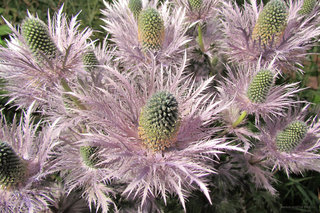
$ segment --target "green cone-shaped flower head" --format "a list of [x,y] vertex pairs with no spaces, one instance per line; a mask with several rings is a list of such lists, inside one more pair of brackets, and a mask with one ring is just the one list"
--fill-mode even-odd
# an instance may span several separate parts
[[139,14],[142,9],[142,1],[140,0],[130,0],[128,4],[128,6],[130,10],[136,19],[137,17],[138,19]]
[[175,97],[168,92],[162,91],[157,93],[156,93],[151,97],[147,103],[143,108],[140,115],[139,124],[139,135],[146,147],[154,151],[158,151],[163,150],[170,147],[174,143],[180,124],[179,120],[178,103]]
[[285,127],[285,129],[279,132],[276,138],[276,145],[278,150],[281,151],[285,152],[289,152],[296,148],[304,138],[306,136],[308,128],[306,124],[304,122],[300,121],[293,121]]
[[97,163],[99,163],[99,159],[97,155],[99,148],[95,146],[81,146],[80,149],[80,155],[84,164],[89,167],[94,168],[95,168]]
[[188,2],[190,6],[191,9],[195,11],[199,11],[201,8],[203,0],[188,0]]
[[269,45],[273,38],[275,43],[281,38],[281,36],[285,29],[287,24],[287,20],[288,16],[287,9],[285,2],[282,0],[272,0],[266,4],[262,11],[259,15],[257,22],[253,30],[252,36],[253,40],[259,41],[259,39],[261,39],[261,43],[265,45]]
[[304,0],[303,4],[301,8],[298,13],[301,15],[306,15],[310,14],[313,10],[317,2],[317,0]]
[[261,103],[265,102],[266,98],[273,83],[273,75],[271,71],[267,70],[260,70],[252,80],[248,88],[247,95],[247,96],[251,102],[256,103]]
[[85,53],[83,57],[83,64],[85,65],[85,69],[88,71],[93,71],[99,64],[99,62],[94,52],[93,51],[89,51]]
[[152,8],[148,8],[142,11],[141,11],[139,16],[138,23],[138,32],[139,40],[142,44],[143,48],[151,50],[159,50],[161,49],[164,38],[165,31],[164,28],[164,22],[161,17],[159,13],[156,9]]
[[7,188],[13,187],[20,183],[24,180],[26,173],[26,166],[24,162],[20,158],[11,147],[11,146],[4,142],[0,142],[0,183],[2,187]]
[[47,25],[43,22],[40,20],[36,18],[32,18],[28,17],[23,22],[21,26],[22,34],[32,52],[34,53],[36,57],[41,57],[41,56],[40,52],[45,55],[49,58],[53,58],[56,56],[57,52],[57,48],[55,44],[49,34]]

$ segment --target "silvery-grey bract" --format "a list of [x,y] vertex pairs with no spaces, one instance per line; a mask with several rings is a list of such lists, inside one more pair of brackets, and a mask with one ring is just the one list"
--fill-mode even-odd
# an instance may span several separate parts
[[[14,119],[11,125],[7,123],[1,114],[0,130],[1,156],[1,171],[0,204],[0,212],[41,212],[49,209],[47,201],[51,199],[51,190],[49,186],[45,184],[44,179],[46,176],[54,171],[54,166],[51,162],[51,156],[54,152],[53,149],[57,144],[57,138],[60,131],[55,122],[50,125],[43,123],[35,123],[31,115],[34,110],[34,103],[29,107],[28,111],[24,111],[20,121]],[[19,172],[15,172],[16,177],[10,176],[14,170],[18,169],[21,164],[23,168],[23,173]],[[7,183],[9,180],[15,180],[8,185]],[[38,129],[41,124],[42,130]]]
[[[233,100],[233,106],[237,108],[241,111],[245,111],[249,114],[254,114],[257,122],[261,116],[263,119],[284,116],[284,112],[295,103],[294,98],[295,94],[300,91],[297,87],[298,83],[282,85],[275,85],[274,82],[280,71],[274,67],[273,61],[268,64],[260,65],[260,60],[256,66],[240,65],[234,69],[227,66],[227,77],[222,80],[218,89],[222,100],[228,101]],[[264,73],[262,77],[262,72]]]
[[90,45],[86,42],[92,32],[87,28],[80,32],[79,29],[79,23],[76,16],[67,21],[67,17],[62,13],[62,7],[52,20],[48,13],[48,26],[37,17],[33,17],[30,13],[22,24],[22,28],[21,32],[15,29],[11,24],[7,22],[13,33],[7,43],[8,48],[1,47],[0,56],[0,77],[7,79],[6,89],[9,93],[10,98],[18,105],[22,107],[27,106],[36,99],[40,103],[44,103],[48,104],[53,99],[49,93],[59,87],[62,79],[67,82],[71,82],[76,80],[78,76],[84,75],[85,72],[82,63],[82,57],[83,51]]
[[[101,147],[104,151],[100,152],[99,158],[101,162],[109,171],[106,176],[110,175],[127,185],[122,194],[132,198],[139,198],[142,209],[159,195],[166,203],[168,194],[177,194],[184,209],[186,198],[194,188],[199,188],[210,201],[206,177],[210,174],[216,173],[212,163],[208,163],[210,159],[227,150],[243,150],[238,147],[225,142],[224,138],[212,138],[212,135],[221,129],[210,124],[215,121],[217,114],[225,107],[217,108],[219,102],[213,95],[206,92],[208,85],[212,82],[212,78],[202,82],[197,88],[191,79],[182,75],[185,68],[185,63],[179,68],[174,67],[168,68],[156,65],[154,61],[149,65],[135,70],[140,77],[133,79],[129,73],[121,73],[113,67],[104,67],[110,75],[104,89],[98,89],[92,88],[77,96],[89,109],[78,114],[86,120],[89,132],[82,134],[83,139],[77,143],[89,141],[95,146]],[[163,106],[161,110],[161,119],[163,115],[167,121],[173,124],[176,120],[180,124],[169,127],[170,131],[163,131],[167,128],[152,128],[148,126],[152,119],[158,119],[159,113],[155,114],[152,109],[157,106],[151,104],[155,101],[160,101]],[[164,136],[164,141],[155,139],[155,144],[160,145],[161,150],[148,145],[155,133]],[[144,115],[143,110],[151,113],[151,117]],[[172,118],[163,112],[176,114]],[[141,117],[148,119],[139,122]],[[158,122],[164,126],[167,122]],[[149,110],[148,100],[151,105]]]
[[[102,19],[105,23],[104,29],[112,35],[111,39],[117,47],[115,54],[118,58],[120,60],[126,64],[127,68],[138,66],[142,66],[151,62],[153,57],[155,57],[158,63],[161,63],[166,66],[174,63],[179,64],[183,55],[185,48],[185,46],[189,41],[185,34],[187,30],[187,25],[185,22],[185,11],[181,8],[174,8],[167,0],[159,6],[161,7],[157,7],[157,1],[149,3],[144,2],[143,6],[138,19],[136,19],[130,10],[128,4],[128,0],[114,2],[112,5],[105,2],[106,9],[102,10],[102,14],[106,17]],[[147,22],[141,21],[145,15],[141,14],[146,10],[153,10],[157,16],[157,25]],[[142,29],[146,26],[140,26],[145,23],[149,23],[149,26],[154,26],[151,28],[145,28],[150,30],[158,28],[160,29],[153,32],[149,32],[145,33]],[[155,41],[157,42],[152,44],[147,41]],[[152,36],[149,39],[148,35]]]
[[[251,0],[250,3],[245,2],[242,9],[237,5],[230,2],[224,3],[220,11],[221,15],[222,29],[225,38],[221,39],[223,52],[228,58],[231,61],[239,63],[255,63],[261,58],[261,63],[263,64],[276,58],[275,63],[276,66],[281,68],[285,67],[297,71],[296,64],[301,64],[307,54],[307,50],[311,49],[315,45],[320,32],[320,28],[318,24],[319,20],[319,8],[317,5],[314,11],[308,16],[300,16],[299,11],[303,4],[303,0],[294,1],[290,0],[286,3],[282,0],[271,1],[276,2],[282,5],[281,8],[287,6],[287,18],[283,17],[286,20],[285,23],[279,22],[279,28],[271,35],[267,35],[267,31],[273,32],[274,27],[267,28],[268,22],[261,20],[265,17],[269,16],[264,9],[267,5],[263,5],[257,6],[256,0]],[[281,17],[274,19],[279,21]],[[270,14],[273,14],[271,10]]]
[[294,108],[295,109],[290,109],[286,117],[279,117],[273,120],[266,120],[266,125],[259,125],[258,127],[261,132],[259,139],[260,143],[256,145],[260,148],[256,151],[255,155],[262,157],[264,159],[263,163],[275,169],[284,170],[289,177],[289,173],[299,173],[306,170],[311,170],[320,171],[320,156],[318,152],[320,145],[320,125],[319,118],[317,117],[306,119],[308,105],[302,109]]

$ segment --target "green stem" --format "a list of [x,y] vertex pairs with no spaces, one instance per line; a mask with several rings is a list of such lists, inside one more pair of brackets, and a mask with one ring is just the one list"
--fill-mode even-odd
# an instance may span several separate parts
[[232,125],[233,128],[236,128],[245,118],[247,114],[247,111],[243,111],[239,117]]
[[198,41],[200,49],[202,52],[205,52],[204,43],[203,42],[203,38],[201,25],[199,22],[198,27]]
[[[74,102],[74,104],[80,108],[78,109],[85,110],[87,109],[81,102],[78,98],[72,95],[68,95],[70,94],[66,95]],[[65,91],[66,92],[72,92],[72,90],[68,84],[68,83],[63,77],[61,80],[61,84]]]

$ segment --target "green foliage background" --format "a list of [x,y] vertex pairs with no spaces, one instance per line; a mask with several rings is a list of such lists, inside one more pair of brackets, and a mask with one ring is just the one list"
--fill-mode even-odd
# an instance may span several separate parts
[[[275,186],[279,193],[276,197],[272,196],[266,191],[256,189],[254,185],[249,182],[249,177],[244,177],[236,187],[224,186],[219,178],[213,177],[212,181],[213,185],[211,194],[212,194],[213,205],[209,205],[206,199],[201,193],[195,192],[189,199],[187,206],[187,210],[191,213],[208,212],[227,213],[246,212],[250,213],[277,212],[286,212],[290,213],[301,212],[320,212],[320,174],[315,172],[309,172],[299,175],[294,175],[289,178],[282,172],[277,172],[274,177],[279,181]],[[70,17],[79,13],[79,17],[82,27],[88,26],[95,30],[92,40],[98,39],[101,40],[106,36],[100,25],[102,25],[100,9],[104,9],[103,0],[1,0],[0,5],[0,15],[14,25],[18,25],[24,18],[28,11],[33,14],[37,14],[43,21],[47,20],[48,8],[51,14],[57,11],[64,4],[64,10]],[[309,56],[305,61],[304,74],[286,72],[283,82],[287,83],[300,81],[300,87],[304,88],[309,87],[300,93],[300,99],[313,103],[310,113],[315,114],[319,114],[320,108],[320,77],[319,73],[320,63],[320,47],[317,46],[311,50],[315,55]],[[0,98],[0,106],[9,121],[13,119],[16,109],[7,104],[8,98]],[[167,213],[183,212],[176,197],[172,197],[164,208]],[[4,20],[0,18],[0,45],[5,46],[5,39],[9,39],[10,30],[6,25]],[[1,88],[5,80],[0,80],[0,95],[7,93]],[[120,205],[129,205],[128,203],[119,201]],[[238,4],[242,4],[244,0],[238,0]],[[159,205],[165,205],[159,201]],[[105,0],[111,2],[113,0]]]

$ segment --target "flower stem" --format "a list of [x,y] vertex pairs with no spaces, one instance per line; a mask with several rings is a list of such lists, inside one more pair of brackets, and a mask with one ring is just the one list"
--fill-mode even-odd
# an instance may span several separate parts
[[236,128],[245,118],[247,114],[247,111],[243,111],[239,117],[232,125],[233,128]]
[[[85,110],[87,109],[81,102],[78,98],[72,95],[68,95],[70,94],[66,95],[74,102],[74,104],[80,108],[78,109]],[[68,84],[68,83],[63,77],[61,80],[61,84],[65,91],[66,92],[72,92],[72,90]]]
[[200,49],[202,52],[205,52],[204,43],[203,42],[203,38],[201,25],[199,22],[198,27],[198,41]]

